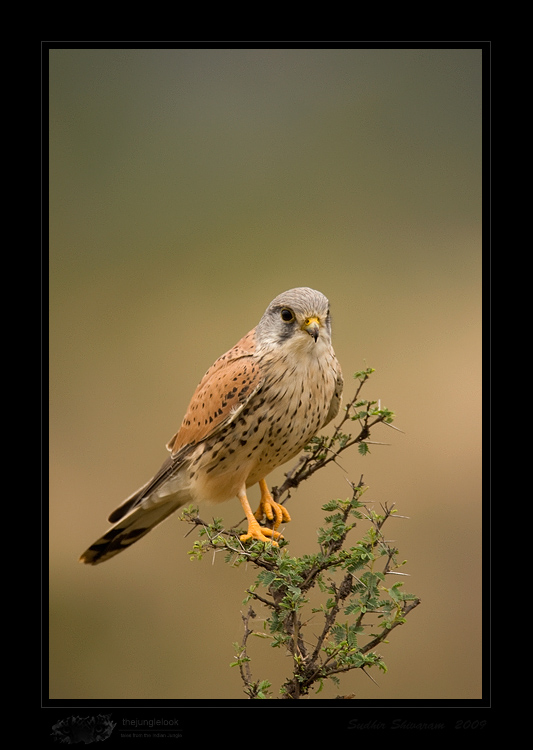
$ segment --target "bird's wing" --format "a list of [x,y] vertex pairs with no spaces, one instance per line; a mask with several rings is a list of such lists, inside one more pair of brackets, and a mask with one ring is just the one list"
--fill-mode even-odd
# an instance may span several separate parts
[[146,499],[179,471],[197,444],[210,437],[235,419],[262,384],[259,367],[253,355],[255,350],[254,331],[251,331],[230,350],[219,358],[207,372],[194,393],[180,430],[167,444],[170,455],[153,478],[123,502],[109,517],[109,521],[115,525],[82,554],[81,561],[93,565],[104,561],[117,554],[143,536],[182,505],[185,501],[178,496],[170,496],[154,503]]
[[156,474],[144,485],[122,502],[120,506],[111,513],[108,518],[108,522],[115,523],[122,519],[136,507],[140,505],[144,499],[154,492],[176,473],[180,469],[184,462],[186,456],[182,455],[178,461],[167,458]]
[[231,349],[219,358],[205,374],[193,395],[180,429],[167,444],[167,448],[171,453],[159,470],[148,482],[130,496],[110,514],[108,520],[112,523],[118,522],[140,505],[144,499],[154,492],[178,472],[195,445],[211,436],[235,419],[261,384],[259,367],[253,356],[255,349],[253,329]]
[[255,348],[254,328],[231,349],[219,358],[205,374],[194,393],[180,428],[166,445],[172,457],[176,457],[188,446],[195,445],[209,437],[235,418],[261,384],[261,376],[259,364],[254,356]]

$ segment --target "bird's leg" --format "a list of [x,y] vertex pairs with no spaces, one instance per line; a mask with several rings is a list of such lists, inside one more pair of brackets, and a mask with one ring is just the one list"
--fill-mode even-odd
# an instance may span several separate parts
[[261,493],[260,505],[254,515],[257,520],[261,520],[264,515],[269,521],[273,521],[273,528],[277,529],[282,522],[290,522],[291,518],[288,512],[284,506],[274,501],[266,483],[265,479],[261,479],[259,482]]
[[275,539],[283,538],[281,534],[275,530],[260,526],[258,521],[252,511],[247,498],[245,487],[243,487],[237,494],[240,501],[248,522],[248,532],[240,536],[240,540],[244,542],[250,539],[265,542],[271,542],[273,546],[278,546]]

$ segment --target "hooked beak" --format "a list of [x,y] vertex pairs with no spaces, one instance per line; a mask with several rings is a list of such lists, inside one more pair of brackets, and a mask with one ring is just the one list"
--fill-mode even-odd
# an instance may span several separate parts
[[318,317],[311,317],[305,319],[302,329],[312,336],[316,344],[319,335],[320,327],[320,323]]

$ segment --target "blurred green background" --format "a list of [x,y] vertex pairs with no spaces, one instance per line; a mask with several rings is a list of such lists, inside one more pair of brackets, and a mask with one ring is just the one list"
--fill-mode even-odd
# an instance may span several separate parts
[[[390,521],[388,531],[407,560],[405,589],[421,597],[422,604],[379,650],[390,670],[375,675],[379,688],[358,670],[342,678],[340,689],[329,685],[317,698],[353,693],[360,699],[481,698],[481,49],[452,49],[59,49],[50,51],[50,693],[52,699],[161,699],[244,698],[231,644],[241,639],[244,589],[256,578],[252,568],[231,569],[222,559],[188,562],[194,534],[174,516],[127,552],[96,568],[79,565],[76,558],[108,527],[106,515],[159,468],[197,382],[214,360],[256,324],[272,297],[291,287],[305,285],[322,290],[332,302],[334,345],[346,377],[345,396],[353,394],[352,373],[369,365],[377,370],[363,393],[395,411],[402,434],[383,427],[371,436],[386,443],[364,458],[353,452],[303,485],[288,505],[294,520],[286,529],[292,555],[315,551],[322,502],[350,495],[346,479],[366,478],[368,501],[394,503],[410,520]],[[253,678],[272,680],[275,692],[290,670],[289,657],[256,638],[251,647]],[[201,512],[233,523],[243,517],[237,500]],[[285,466],[270,476],[273,484],[281,482]]]

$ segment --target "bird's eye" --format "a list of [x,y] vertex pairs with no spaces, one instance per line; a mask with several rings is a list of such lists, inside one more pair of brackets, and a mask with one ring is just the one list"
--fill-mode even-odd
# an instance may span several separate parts
[[288,308],[282,308],[280,314],[283,321],[288,323],[293,321],[294,319],[294,315],[292,311]]

